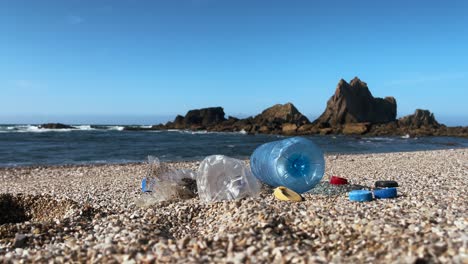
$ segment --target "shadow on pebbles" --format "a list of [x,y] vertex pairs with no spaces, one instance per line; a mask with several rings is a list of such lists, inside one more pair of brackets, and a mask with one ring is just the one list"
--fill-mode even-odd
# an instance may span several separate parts
[[84,225],[97,214],[97,210],[88,205],[80,205],[74,201],[69,199],[57,199],[49,195],[40,195],[10,194],[4,193],[0,195],[0,253],[2,252],[1,247],[13,248],[36,247],[55,242],[61,237],[56,235],[57,231],[65,233],[71,226],[77,226]]

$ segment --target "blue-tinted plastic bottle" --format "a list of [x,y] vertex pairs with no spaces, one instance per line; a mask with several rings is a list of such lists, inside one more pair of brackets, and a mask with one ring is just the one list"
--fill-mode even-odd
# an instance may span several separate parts
[[284,186],[299,193],[307,192],[320,182],[324,174],[325,166],[324,156],[322,150],[312,141],[302,137],[294,137],[268,143],[259,146],[253,153],[250,159],[252,172],[258,179],[267,184],[274,187],[280,186]]

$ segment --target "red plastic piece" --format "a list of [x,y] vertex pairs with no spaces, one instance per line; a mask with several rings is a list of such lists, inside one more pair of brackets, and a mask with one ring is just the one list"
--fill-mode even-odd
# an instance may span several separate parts
[[348,184],[348,180],[347,179],[336,176],[332,176],[330,179],[330,184],[337,185],[341,185]]

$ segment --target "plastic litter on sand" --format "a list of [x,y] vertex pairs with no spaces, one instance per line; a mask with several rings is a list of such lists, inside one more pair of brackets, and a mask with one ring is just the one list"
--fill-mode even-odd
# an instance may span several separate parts
[[397,188],[393,187],[392,188],[376,189],[373,192],[376,199],[383,199],[396,198],[397,196]]
[[348,184],[348,180],[344,178],[336,176],[332,176],[330,179],[330,184],[337,185],[341,185]]
[[319,195],[323,195],[332,196],[347,193],[353,190],[359,190],[367,188],[366,186],[357,185],[353,184],[339,185],[330,184],[329,182],[321,182],[318,184],[313,188],[309,191],[307,192],[308,194]]
[[297,193],[292,190],[287,188],[283,186],[281,186],[274,189],[274,193],[273,193],[276,198],[283,201],[287,201],[298,202],[303,201],[303,197]]
[[221,155],[213,155],[205,158],[201,163],[198,170],[197,180],[198,194],[201,201],[206,202],[213,202],[227,200],[233,200],[247,197],[258,196],[260,192],[261,186],[260,182],[254,177],[250,169],[246,166],[245,162],[240,160]]
[[371,191],[365,190],[354,190],[349,193],[349,200],[354,201],[362,202],[371,201],[373,200],[373,196]]
[[384,188],[397,187],[399,186],[397,182],[392,180],[389,180],[385,181],[376,181],[375,183],[375,187],[378,188]]
[[324,156],[320,147],[310,140],[302,137],[293,137],[282,140],[266,143],[255,149],[250,158],[250,164],[253,175],[261,181],[273,187],[284,186],[298,193],[303,193],[308,191],[321,181],[325,170],[325,165]]
[[148,160],[148,169],[147,176],[142,180],[141,187],[143,193],[140,198],[135,201],[136,205],[142,207],[146,207],[161,201],[184,199],[188,199],[196,197],[197,190],[195,181],[196,175],[194,171],[181,169],[170,169],[165,163],[161,163],[158,158],[149,155]]
[[153,178],[148,178],[144,177],[141,183],[141,188],[143,192],[152,192],[155,186],[155,179]]

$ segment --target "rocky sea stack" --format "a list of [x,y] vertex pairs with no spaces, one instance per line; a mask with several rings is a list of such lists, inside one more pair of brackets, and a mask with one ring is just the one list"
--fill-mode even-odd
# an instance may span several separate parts
[[206,129],[210,127],[220,123],[226,120],[224,111],[222,107],[212,107],[208,108],[198,109],[188,111],[185,116],[178,115],[173,122],[166,123],[166,128],[179,129],[188,129],[195,130]]
[[290,134],[294,134],[299,126],[311,123],[302,113],[300,113],[297,109],[292,103],[287,103],[283,105],[278,104],[266,109],[260,114],[254,117],[252,121],[253,129],[249,132],[256,133],[254,132],[267,133],[272,132],[277,133]]
[[259,115],[255,116],[254,120],[256,124],[267,125],[276,122],[281,124],[285,123],[289,123],[298,125],[298,126],[309,123],[309,120],[301,113],[297,109],[292,103],[287,103],[283,105],[278,104],[266,109]]
[[345,80],[341,79],[338,84],[334,94],[328,101],[325,112],[313,123],[326,127],[334,127],[350,123],[360,123],[364,122],[375,123],[385,123],[395,121],[397,112],[397,106],[395,98],[391,97],[381,98],[374,98],[369,89],[366,83],[356,77],[348,84]]
[[[243,131],[250,134],[273,134],[296,135],[329,134],[364,135],[408,136],[455,136],[468,137],[468,127],[447,127],[437,121],[432,113],[428,110],[417,109],[414,114],[403,117],[397,120],[397,103],[394,97],[377,98],[373,96],[367,84],[356,77],[348,83],[342,79],[338,82],[334,93],[328,101],[324,112],[315,120],[311,123],[308,118],[304,115],[291,103],[273,105],[257,115],[243,119],[230,116],[226,119],[223,107],[214,107],[190,110],[185,116],[178,115],[172,122],[153,126],[150,130],[180,129],[234,132]],[[148,128],[127,127],[126,130],[148,130]]]
[[418,129],[422,127],[433,128],[437,129],[441,127],[441,126],[436,120],[433,113],[432,114],[429,110],[425,110],[417,109],[414,114],[403,117],[398,120],[399,125],[402,127],[406,127],[412,129]]

